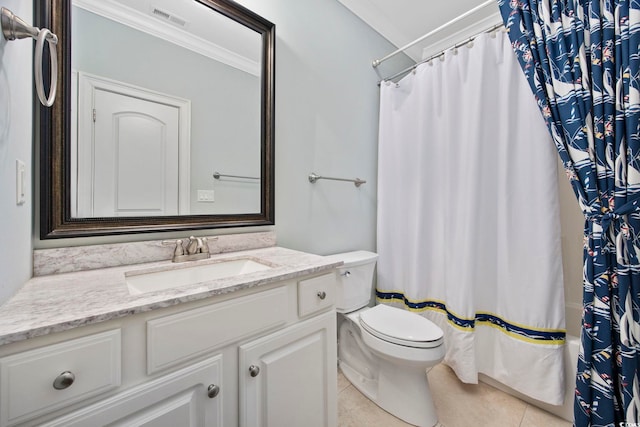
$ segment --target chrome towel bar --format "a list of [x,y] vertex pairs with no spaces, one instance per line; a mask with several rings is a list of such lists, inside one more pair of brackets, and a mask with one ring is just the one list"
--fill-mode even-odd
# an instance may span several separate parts
[[314,183],[318,180],[323,179],[341,181],[349,182],[353,182],[356,187],[360,187],[362,184],[366,183],[366,180],[362,180],[359,178],[351,179],[328,177],[318,175],[312,172],[308,177],[310,183]]
[[257,177],[243,176],[236,175],[222,174],[217,171],[213,173],[213,178],[215,179],[219,179],[222,177],[238,178],[243,179],[259,180],[261,179]]

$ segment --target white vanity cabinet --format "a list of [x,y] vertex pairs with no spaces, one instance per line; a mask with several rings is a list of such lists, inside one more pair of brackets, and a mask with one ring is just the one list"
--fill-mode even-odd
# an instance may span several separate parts
[[[206,299],[150,311],[0,347],[0,427],[29,426],[65,427],[98,426],[197,427],[233,426],[292,427],[302,426],[335,427],[337,423],[336,382],[336,317],[333,303],[335,294],[335,273],[331,272],[313,277],[309,276],[223,294]],[[27,372],[31,367],[52,365],[52,354],[57,354],[57,363],[34,377],[24,386],[13,372]],[[64,390],[54,390],[52,385],[56,375],[75,369],[75,381]],[[67,354],[81,362],[67,369],[64,361]],[[93,354],[77,349],[91,347]],[[41,398],[38,386],[47,391]]]
[[330,312],[240,346],[239,352],[240,380],[240,427],[288,426],[323,427],[336,425],[335,413],[336,401],[336,366],[326,354],[335,354],[336,346],[335,313]]
[[93,396],[97,396],[114,389],[121,384],[121,338],[119,328],[100,333],[73,339],[63,342],[21,352],[0,359],[0,426],[12,426],[65,407]]
[[222,400],[220,396],[221,358],[218,356],[198,363],[123,392],[92,405],[42,425],[44,427],[74,427],[119,426],[174,427],[223,426],[222,417]]

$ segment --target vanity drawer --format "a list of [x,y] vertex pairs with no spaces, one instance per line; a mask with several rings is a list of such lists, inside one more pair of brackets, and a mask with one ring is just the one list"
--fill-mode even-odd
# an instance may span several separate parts
[[323,310],[335,304],[335,295],[336,281],[334,272],[322,276],[300,281],[298,283],[298,313],[301,318]]
[[119,387],[121,379],[121,335],[118,329],[39,348],[5,357],[0,359],[0,427],[10,426]]
[[287,285],[274,289],[160,318],[147,321],[147,373],[151,374],[241,340],[256,334],[285,324],[288,318],[289,294]]

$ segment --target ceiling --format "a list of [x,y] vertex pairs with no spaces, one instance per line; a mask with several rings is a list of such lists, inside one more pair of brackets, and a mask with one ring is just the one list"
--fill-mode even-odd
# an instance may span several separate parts
[[[497,0],[337,0],[394,45],[402,47],[427,34],[431,34],[419,43],[405,50],[406,54],[416,62],[450,47],[500,22]],[[74,5],[134,27],[179,44],[186,39],[198,41],[184,46],[199,52],[210,52],[211,57],[254,74],[259,73],[260,44],[258,35],[251,31],[238,31],[237,36],[228,37],[229,32],[237,28],[226,28],[230,25],[241,26],[221,17],[213,26],[210,21],[215,14],[203,13],[203,6],[191,0],[73,0]],[[184,37],[188,33],[197,37]],[[231,58],[222,51],[230,52]]]
[[411,42],[449,22],[462,16],[468,14],[457,22],[447,26],[413,47],[405,51],[413,60],[418,61],[449,47],[500,22],[497,0],[451,0],[447,1],[425,0],[337,0],[355,14],[389,41],[396,46],[401,47]]
[[73,0],[73,6],[90,12],[193,51],[254,75],[259,75],[261,71],[262,40],[260,34],[218,13],[211,13],[211,9],[198,2],[191,0]]

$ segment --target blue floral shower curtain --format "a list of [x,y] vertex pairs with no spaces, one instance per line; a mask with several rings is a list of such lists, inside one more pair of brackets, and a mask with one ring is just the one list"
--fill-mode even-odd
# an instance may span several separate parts
[[514,49],[549,128],[586,220],[584,231],[584,263],[583,320],[574,409],[575,426],[616,426],[640,422],[640,86],[640,0],[498,0],[500,10]]

